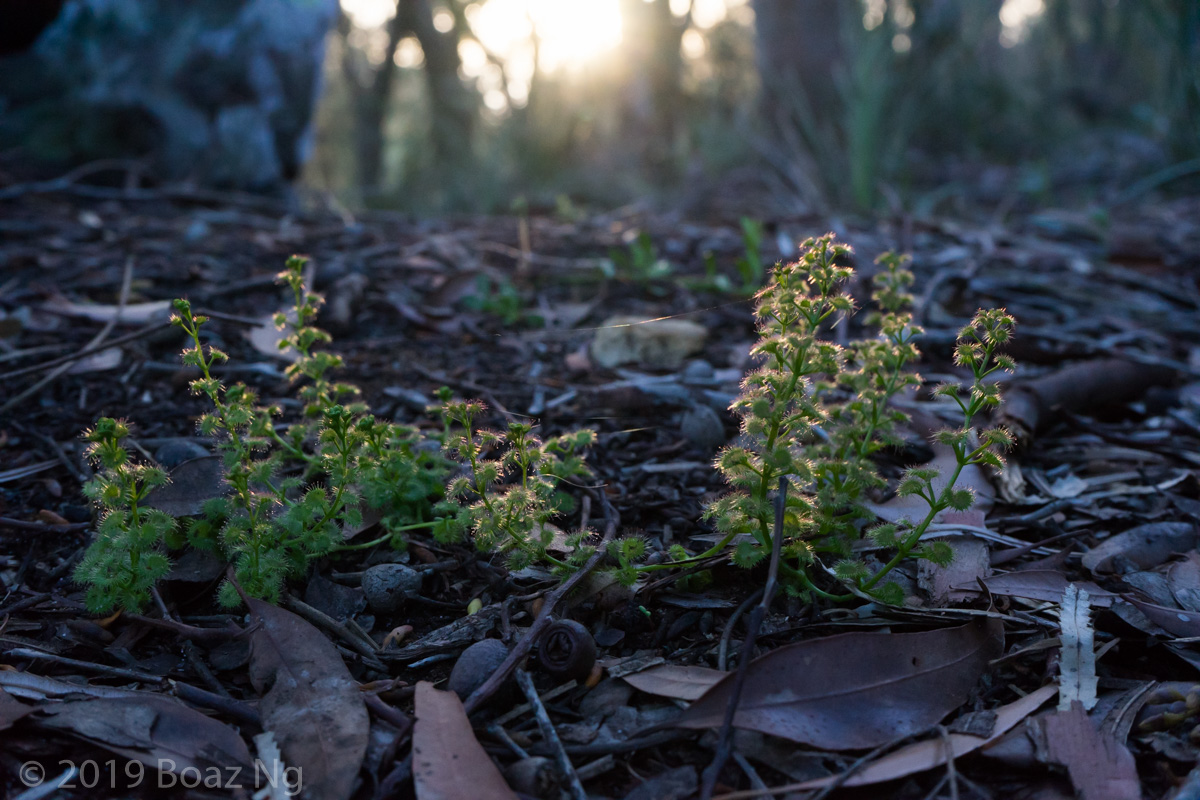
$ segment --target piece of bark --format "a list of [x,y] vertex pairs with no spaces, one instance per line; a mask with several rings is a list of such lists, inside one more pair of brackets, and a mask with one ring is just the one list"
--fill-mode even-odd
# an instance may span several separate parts
[[1141,796],[1135,761],[1130,751],[1113,737],[1101,734],[1078,702],[1074,702],[1069,710],[1047,716],[1043,721],[1045,736],[1045,760],[1065,766],[1081,800],[1138,800]]
[[997,422],[1012,433],[1020,446],[1027,445],[1038,431],[1045,429],[1060,412],[1086,413],[1097,409],[1124,404],[1138,399],[1149,387],[1167,385],[1175,376],[1175,371],[1167,367],[1115,359],[1099,359],[1076,364],[1033,379],[1013,381],[1007,388]]

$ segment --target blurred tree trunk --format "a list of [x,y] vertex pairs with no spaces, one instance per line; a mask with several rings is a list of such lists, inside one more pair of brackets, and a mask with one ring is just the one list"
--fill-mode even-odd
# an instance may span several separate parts
[[682,38],[690,24],[690,13],[678,19],[672,14],[668,0],[623,0],[621,5],[624,51],[629,64],[622,127],[629,140],[638,142],[644,164],[657,178],[668,178],[675,165],[673,157],[678,137],[682,132],[679,123],[684,117]]
[[821,115],[826,109],[836,109],[839,96],[832,78],[844,59],[842,34],[843,16],[857,11],[856,5],[839,0],[753,0],[756,22],[758,67],[762,84],[762,103],[766,119],[777,125],[789,116],[797,113]]
[[363,53],[350,47],[347,40],[352,24],[347,14],[342,10],[339,21],[339,32],[343,38],[343,70],[351,87],[355,111],[355,147],[357,182],[366,194],[379,190],[383,183],[383,157],[388,110],[396,72],[395,55],[399,42],[405,33],[399,8],[401,0],[397,0],[397,12],[386,25],[387,40],[384,61],[373,69],[367,63]]
[[431,141],[434,158],[444,164],[456,160],[462,161],[470,151],[479,102],[478,92],[464,84],[459,75],[461,61],[458,50],[462,32],[457,24],[444,34],[434,26],[434,10],[430,0],[410,0],[400,5],[405,28],[412,31],[423,49],[430,106]]

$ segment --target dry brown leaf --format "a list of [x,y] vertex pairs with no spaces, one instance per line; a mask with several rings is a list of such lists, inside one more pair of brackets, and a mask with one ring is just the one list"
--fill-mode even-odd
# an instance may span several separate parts
[[508,787],[501,774],[477,740],[458,696],[452,692],[438,691],[431,683],[423,681],[417,684],[415,695],[416,720],[413,731],[413,775],[417,800],[469,800],[473,798],[486,798],[498,800],[517,800],[517,795]]
[[[1069,583],[1064,573],[1053,570],[1027,570],[990,576],[983,581],[986,586],[993,594],[1018,597],[1041,601],[1052,602],[1060,600]],[[1096,607],[1109,607],[1118,596],[1089,581],[1074,581],[1077,587],[1088,592],[1091,604]],[[970,587],[963,585],[955,588],[966,589]]]
[[171,313],[171,303],[165,300],[124,305],[77,304],[61,296],[53,299],[44,304],[43,308],[60,315],[100,322],[117,321],[128,324],[143,324],[155,321],[167,322]]
[[1104,735],[1098,730],[1080,704],[1076,702],[1068,710],[1049,715],[1042,721],[1047,748],[1046,756],[1049,760],[1065,766],[1081,800],[1138,800],[1141,796],[1139,780],[1133,756],[1127,748],[1113,737]]
[[[979,591],[977,581],[991,574],[989,549],[985,541],[971,536],[952,536],[938,538],[950,547],[954,555],[953,560],[944,567],[927,560],[918,561],[918,584],[927,594],[932,605],[939,607],[975,597]],[[958,586],[971,587],[958,590]]]
[[1195,524],[1186,522],[1158,522],[1138,526],[1108,538],[1082,557],[1082,565],[1093,573],[1114,571],[1114,560],[1119,558],[1143,569],[1148,569],[1164,563],[1174,554],[1195,549],[1200,541],[1200,532]]
[[[966,701],[986,667],[1003,651],[1003,627],[997,619],[985,618],[958,627],[914,633],[848,633],[784,646],[750,662],[734,725],[831,750],[873,748],[925,731]],[[717,727],[723,722],[732,682],[732,675],[717,683],[671,724],[689,728]]]
[[[928,503],[920,497],[910,495],[904,497],[896,496],[883,503],[866,502],[862,504],[884,521],[896,523],[903,519],[916,522],[923,519],[930,509]],[[977,513],[986,512],[994,502],[995,490],[979,465],[968,465],[960,471],[956,484],[957,489],[970,489],[977,499],[971,511]],[[938,477],[933,480],[934,491],[939,493],[957,469],[957,461],[952,449],[944,445],[933,444],[934,458],[921,467],[938,470]],[[940,513],[933,522],[949,522],[956,512],[948,509]]]
[[117,754],[154,768],[170,772],[194,769],[241,767],[243,775],[252,775],[253,760],[243,740],[232,728],[168,697],[144,694],[130,697],[103,697],[43,705],[36,719],[38,725],[68,732]]
[[1192,611],[1200,611],[1200,554],[1191,551],[1183,560],[1172,563],[1167,569],[1166,576],[1172,596],[1181,608]]
[[1123,597],[1134,606],[1156,625],[1174,636],[1187,638],[1200,637],[1200,613],[1171,608],[1151,603],[1145,602],[1130,596]]
[[265,602],[251,598],[249,602],[251,613],[263,623],[251,635],[250,679],[262,697],[259,707],[265,730],[273,731],[287,763],[303,767],[303,782],[309,796],[332,800],[349,798],[368,744],[369,719],[362,696],[336,648],[320,631],[296,615]]
[[[868,765],[844,781],[842,785],[847,787],[874,784],[893,780],[941,766],[946,763],[948,754],[958,758],[996,742],[1000,737],[1035,711],[1057,693],[1057,687],[1049,684],[1008,705],[997,709],[995,723],[991,735],[986,739],[966,734],[951,733],[944,740],[940,737],[920,741],[897,750]],[[837,775],[790,786],[789,790],[817,789],[837,781]]]
[[704,667],[688,666],[662,665],[639,672],[623,676],[625,681],[640,691],[660,696],[691,701],[699,698],[729,673]]
[[299,357],[299,353],[292,347],[280,348],[281,342],[293,333],[293,324],[295,317],[295,311],[285,311],[290,322],[281,329],[276,327],[274,320],[274,313],[260,317],[259,324],[245,331],[244,336],[258,352],[269,357],[289,362],[295,362]]
[[225,481],[223,457],[214,455],[190,459],[179,464],[170,471],[171,482],[155,489],[146,497],[145,505],[162,511],[174,517],[196,516],[201,514],[205,503],[228,492],[230,488]]

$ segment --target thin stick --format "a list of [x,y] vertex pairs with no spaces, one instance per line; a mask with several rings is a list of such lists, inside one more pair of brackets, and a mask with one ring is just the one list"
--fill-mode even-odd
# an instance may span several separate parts
[[70,354],[51,360],[19,369],[0,375],[0,382],[5,382],[16,378],[50,369],[63,364],[72,363],[80,359],[104,350],[119,346],[173,327],[170,322],[153,322],[128,334],[116,338],[107,342],[89,346]]
[[781,476],[775,503],[775,518],[771,558],[768,574],[761,601],[751,614],[746,637],[743,641],[738,664],[713,760],[703,773],[703,780],[700,796],[703,800],[711,800],[718,777],[732,750],[733,724],[737,709],[747,676],[750,659],[760,627],[768,611],[777,587],[777,578],[780,560],[785,506],[788,483],[786,476]]
[[[84,349],[95,348],[102,344],[115,326],[127,303],[132,281],[133,265],[133,259],[131,255],[125,262],[119,297],[117,314],[106,322],[102,329],[96,334]],[[6,412],[56,379],[68,370],[71,362],[67,362],[56,368],[40,380],[5,403],[0,409],[0,413]]]
[[569,784],[572,796],[577,800],[587,800],[587,794],[563,745],[528,673],[524,670],[519,668],[514,671],[517,682],[532,707],[544,740],[549,744],[553,751],[555,760],[560,772]]
[[601,500],[605,511],[606,523],[604,536],[596,551],[580,570],[575,573],[547,598],[540,613],[525,635],[510,652],[508,656],[482,686],[475,690],[464,702],[464,710],[469,715],[479,708],[504,682],[521,661],[529,652],[552,621],[551,613],[558,604],[604,557],[608,544],[613,538],[619,523],[619,515],[602,493]]
[[727,621],[720,641],[718,655],[718,670],[727,671],[727,657],[729,645],[738,620],[749,608],[760,600],[762,596],[762,589],[758,589],[736,608]]

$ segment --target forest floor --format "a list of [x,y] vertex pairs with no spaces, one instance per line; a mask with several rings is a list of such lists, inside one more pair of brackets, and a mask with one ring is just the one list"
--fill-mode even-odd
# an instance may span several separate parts
[[[469,546],[442,546],[417,533],[404,555],[378,547],[331,556],[290,586],[280,610],[224,611],[212,599],[223,566],[181,561],[146,615],[89,615],[71,575],[94,531],[81,433],[103,415],[132,422],[131,444],[147,459],[209,443],[193,438],[205,401],[188,393],[181,332],[166,323],[167,301],[182,296],[213,317],[209,340],[231,353],[223,379],[244,381],[294,415],[297,407],[264,319],[287,304],[275,276],[292,253],[309,255],[313,284],[328,300],[319,322],[374,415],[435,431],[440,423],[425,411],[440,387],[487,403],[489,424],[532,418],[545,436],[587,426],[599,432],[579,508],[557,524],[645,536],[653,553],[676,543],[699,553],[713,538],[702,508],[726,489],[711,460],[739,431],[728,407],[752,361],[753,299],[706,283],[705,253],[734,284],[745,243],[738,219],[688,220],[633,208],[581,219],[504,218],[416,221],[396,215],[289,210],[265,198],[68,184],[0,186],[0,780],[8,795],[66,776],[61,796],[149,796],[218,764],[273,763],[264,718],[314,797],[407,797],[504,796],[493,763],[526,795],[645,798],[693,798],[720,742],[721,695],[705,694],[721,674],[748,662],[742,709],[753,708],[716,785],[716,796],[972,797],[1196,797],[1200,726],[1200,199],[1148,202],[1095,216],[1071,211],[1011,214],[1004,220],[787,218],[768,221],[761,253],[771,264],[798,240],[831,230],[854,248],[852,294],[865,302],[876,255],[891,249],[912,254],[925,382],[962,379],[951,358],[955,334],[978,308],[1005,306],[1018,320],[1006,421],[1025,435],[1004,473],[978,477],[976,512],[938,530],[958,554],[950,568],[901,568],[912,598],[904,607],[776,597],[749,653],[744,646],[752,599],[767,573],[712,562],[708,588],[685,592],[669,575],[623,591],[593,574],[556,606],[555,581],[536,569],[512,573]],[[524,665],[532,684],[507,688],[467,717],[439,691],[462,650],[483,637],[528,650],[530,625],[549,610],[582,623],[597,643],[600,669],[571,681],[552,676],[537,657]],[[620,317],[682,321],[680,352],[652,366],[600,335]],[[368,606],[360,584],[367,565],[400,559],[426,572],[421,599],[389,612]],[[1098,676],[1098,702],[1057,711],[1053,687],[1080,677]],[[1091,596],[1069,625],[1059,609],[1072,582]],[[188,790],[192,796],[228,796],[229,781]],[[889,707],[931,721],[907,731]],[[907,410],[933,409],[923,393],[905,399]],[[171,758],[176,773],[140,767]],[[314,729],[312,711],[342,735]],[[350,694],[322,681],[351,677]],[[672,722],[692,702],[690,728]],[[640,231],[654,244],[633,256]]]

